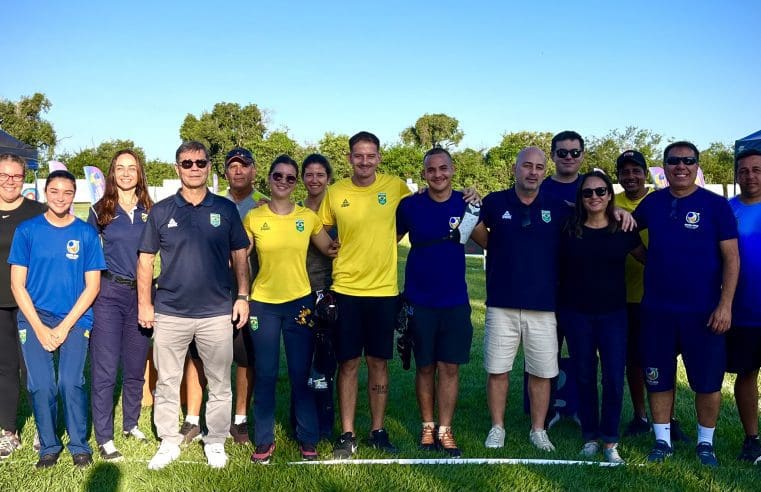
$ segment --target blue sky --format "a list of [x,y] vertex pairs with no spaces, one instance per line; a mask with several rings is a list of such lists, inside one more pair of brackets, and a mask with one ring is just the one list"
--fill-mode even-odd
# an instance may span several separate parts
[[285,130],[301,144],[316,143],[326,131],[350,134],[362,129],[373,131],[385,142],[397,141],[402,130],[423,114],[443,112],[458,118],[466,136],[460,147],[487,148],[497,144],[504,132],[576,130],[589,138],[631,125],[659,132],[668,138],[691,139],[703,148],[713,141],[729,143],[761,128],[761,63],[757,62],[761,38],[761,2],[754,1],[532,2],[436,1],[341,2],[337,1],[251,2],[56,2],[9,0],[3,7],[3,33],[0,40],[5,62],[0,79],[0,97],[11,100],[43,91],[54,105],[47,115],[61,139],[57,151],[76,151],[114,138],[131,139],[146,150],[148,157],[171,161],[179,141],[178,130],[187,113],[198,115],[218,102],[254,103],[267,112],[269,129]]

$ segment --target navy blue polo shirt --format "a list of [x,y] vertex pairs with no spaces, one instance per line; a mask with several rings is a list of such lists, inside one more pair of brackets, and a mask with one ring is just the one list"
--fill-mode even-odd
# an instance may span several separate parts
[[466,207],[462,192],[453,191],[449,199],[443,202],[436,202],[426,193],[410,195],[402,200],[397,208],[396,222],[397,234],[402,235],[408,233],[411,244],[411,249],[407,258],[405,277],[404,296],[414,304],[427,307],[438,308],[454,307],[468,304],[467,285],[465,281],[465,246],[454,240],[444,240],[453,229],[457,227]]
[[235,204],[225,198],[208,192],[202,202],[196,206],[188,203],[179,192],[155,204],[150,213],[140,241],[139,251],[154,254],[160,251],[161,267],[154,304],[156,313],[181,317],[209,317],[230,314],[232,305],[229,266],[231,251],[247,248],[249,242]]
[[554,311],[556,307],[556,290],[557,284],[560,234],[573,209],[554,195],[541,190],[533,202],[527,206],[520,201],[514,189],[510,189],[489,194],[483,201],[481,212],[482,221],[489,230],[486,268],[487,306],[542,311]]
[[549,177],[544,180],[541,185],[541,190],[546,193],[552,193],[572,206],[576,201],[577,189],[581,180],[581,175],[577,175],[577,179],[570,183],[565,183],[559,182]]
[[139,241],[148,218],[148,214],[142,205],[138,204],[131,215],[117,204],[114,217],[110,224],[101,229],[97,222],[97,215],[91,206],[87,221],[101,234],[104,254],[109,272],[124,278],[135,279],[136,273]]
[[702,188],[685,197],[675,198],[667,188],[651,193],[643,199],[633,214],[640,228],[649,230],[649,241],[644,276],[644,296],[641,305],[650,309],[665,310],[672,312],[710,312],[717,306],[721,292],[723,266],[719,242],[738,237],[737,224],[731,208],[725,198]]

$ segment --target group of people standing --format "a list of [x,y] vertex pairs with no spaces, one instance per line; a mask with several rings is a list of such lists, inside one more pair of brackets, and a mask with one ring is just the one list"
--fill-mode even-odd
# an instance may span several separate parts
[[[454,163],[445,148],[426,152],[421,171],[428,187],[413,196],[402,179],[378,173],[380,142],[371,132],[359,132],[348,141],[352,175],[331,185],[331,164],[320,154],[309,155],[300,166],[287,154],[275,158],[268,171],[269,198],[253,189],[255,161],[248,149],[232,148],[225,160],[228,196],[215,196],[206,188],[212,161],[201,142],[183,142],[174,156],[181,187],[175,195],[155,204],[149,198],[144,170],[138,155],[128,150],[116,153],[107,172],[105,196],[91,208],[87,224],[70,214],[77,181],[66,171],[51,172],[45,186],[48,208],[20,196],[25,162],[14,156],[0,155],[0,245],[8,254],[10,290],[0,292],[1,384],[11,396],[19,393],[19,369],[24,361],[40,444],[38,467],[55,466],[63,447],[56,433],[58,394],[63,399],[70,451],[76,466],[90,465],[84,366],[90,352],[92,415],[99,455],[107,461],[123,458],[114,442],[114,387],[122,370],[123,438],[147,441],[138,424],[146,358],[151,344],[157,375],[153,418],[161,445],[147,466],[158,471],[179,457],[182,445],[201,437],[200,412],[204,384],[208,390],[204,451],[211,468],[226,466],[225,438],[249,442],[248,410],[253,393],[254,462],[269,463],[275,451],[275,402],[282,336],[291,389],[293,431],[303,460],[317,459],[316,442],[333,434],[333,374],[327,375],[327,392],[309,388],[315,348],[314,323],[325,323],[335,352],[340,432],[333,449],[335,459],[350,458],[357,450],[355,418],[361,357],[365,358],[371,424],[366,442],[377,449],[397,453],[384,424],[399,299],[396,242],[407,233],[411,242],[403,292],[416,365],[415,387],[421,419],[420,448],[461,456],[453,431],[460,365],[468,363],[473,332],[465,274],[464,246],[457,233],[468,203],[481,203],[477,192],[453,190]],[[519,152],[514,166],[515,186],[485,196],[473,240],[487,250],[484,362],[487,373],[487,401],[492,423],[484,446],[504,447],[506,402],[510,370],[522,343],[530,404],[530,442],[540,450],[555,450],[546,430],[562,340],[566,339],[577,382],[584,455],[622,464],[618,448],[625,368],[637,414],[629,427],[650,429],[641,392],[647,387],[656,442],[647,459],[660,462],[672,453],[671,427],[677,354],[682,354],[698,412],[697,456],[704,465],[718,465],[712,444],[725,368],[738,372],[736,395],[746,437],[742,458],[755,460],[760,454],[756,379],[761,360],[761,315],[753,296],[761,271],[756,252],[761,231],[761,152],[738,156],[740,194],[731,203],[694,185],[699,153],[690,142],[674,142],[663,151],[668,188],[650,193],[645,186],[647,167],[643,155],[633,149],[620,155],[615,167],[624,192],[615,198],[611,179],[600,171],[578,174],[585,150],[582,136],[569,130],[553,137],[551,151],[557,174],[545,179],[547,160],[543,150],[531,146]],[[16,429],[17,397],[0,404],[0,456],[7,457],[20,445]],[[326,295],[338,307],[335,321],[306,318]],[[184,374],[187,387],[187,417],[179,426],[180,386]],[[291,197],[300,176],[308,197],[298,204]],[[234,407],[230,366],[237,362]],[[598,358],[603,376],[601,405],[597,382]],[[58,352],[57,381],[53,353]]]

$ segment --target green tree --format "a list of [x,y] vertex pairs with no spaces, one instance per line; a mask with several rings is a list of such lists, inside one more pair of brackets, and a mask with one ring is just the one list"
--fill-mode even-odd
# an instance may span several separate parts
[[83,149],[73,155],[65,154],[58,158],[66,164],[68,170],[78,178],[84,178],[83,168],[86,166],[93,166],[97,167],[106,174],[110,165],[111,160],[117,151],[125,149],[131,149],[140,157],[141,162],[145,162],[145,154],[142,148],[136,146],[132,140],[112,140],[103,142],[96,148],[89,148]]
[[393,144],[382,149],[382,162],[379,167],[379,171],[385,174],[397,176],[402,179],[410,178],[414,181],[419,183],[422,182],[421,174],[423,167],[423,157],[425,152],[421,147],[399,144]]
[[701,151],[700,156],[700,168],[702,169],[706,183],[725,184],[729,184],[734,183],[734,150],[733,146],[718,142],[714,142],[706,149]]
[[433,147],[441,147],[450,148],[457,145],[462,140],[464,133],[459,127],[459,121],[455,118],[442,113],[434,114],[426,114],[417,119],[414,125],[402,131],[400,135],[403,142],[408,145],[421,147],[425,149],[429,149]]
[[0,98],[0,128],[21,141],[37,148],[41,152],[41,157],[50,160],[54,154],[56,143],[56,134],[52,124],[43,118],[43,114],[49,111],[52,105],[45,95],[40,93],[36,93],[30,97],[23,96],[16,102]]
[[637,150],[643,154],[649,166],[660,165],[660,146],[664,136],[649,130],[630,126],[622,130],[614,129],[601,138],[591,137],[586,144],[585,154],[582,168],[582,172],[597,168],[601,169],[610,176],[615,176],[615,162],[619,155],[626,150]]
[[491,174],[483,153],[480,151],[469,148],[466,148],[461,151],[453,153],[452,156],[455,167],[455,174],[453,178],[453,184],[454,188],[459,189],[466,187],[473,187],[477,189],[482,196],[490,192],[504,188],[504,184],[499,185]]
[[164,179],[177,179],[177,175],[175,167],[173,163],[168,163],[157,160],[152,160],[145,163],[145,168],[146,178],[149,186],[162,186]]
[[331,132],[327,132],[319,142],[317,152],[325,156],[330,162],[333,169],[333,175],[334,181],[351,176],[351,167],[348,162],[347,156],[349,152],[349,145],[348,143],[350,136],[342,134],[335,134]]
[[553,133],[546,132],[533,132],[523,131],[503,134],[501,142],[496,146],[489,149],[486,155],[485,160],[489,172],[486,176],[486,187],[491,191],[510,187],[514,182],[513,167],[519,152],[524,148],[530,146],[535,146],[543,150],[547,156],[547,176],[551,175],[555,170],[549,155]]

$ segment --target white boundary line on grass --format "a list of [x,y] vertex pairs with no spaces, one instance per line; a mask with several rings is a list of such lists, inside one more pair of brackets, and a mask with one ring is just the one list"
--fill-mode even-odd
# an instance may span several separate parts
[[391,459],[363,459],[302,461],[290,462],[287,465],[390,465],[394,464],[403,465],[588,465],[604,467],[613,467],[622,465],[622,463],[614,463],[590,461],[572,460],[535,459],[507,458],[462,458],[458,459],[446,458],[422,459],[407,459],[393,458]]

